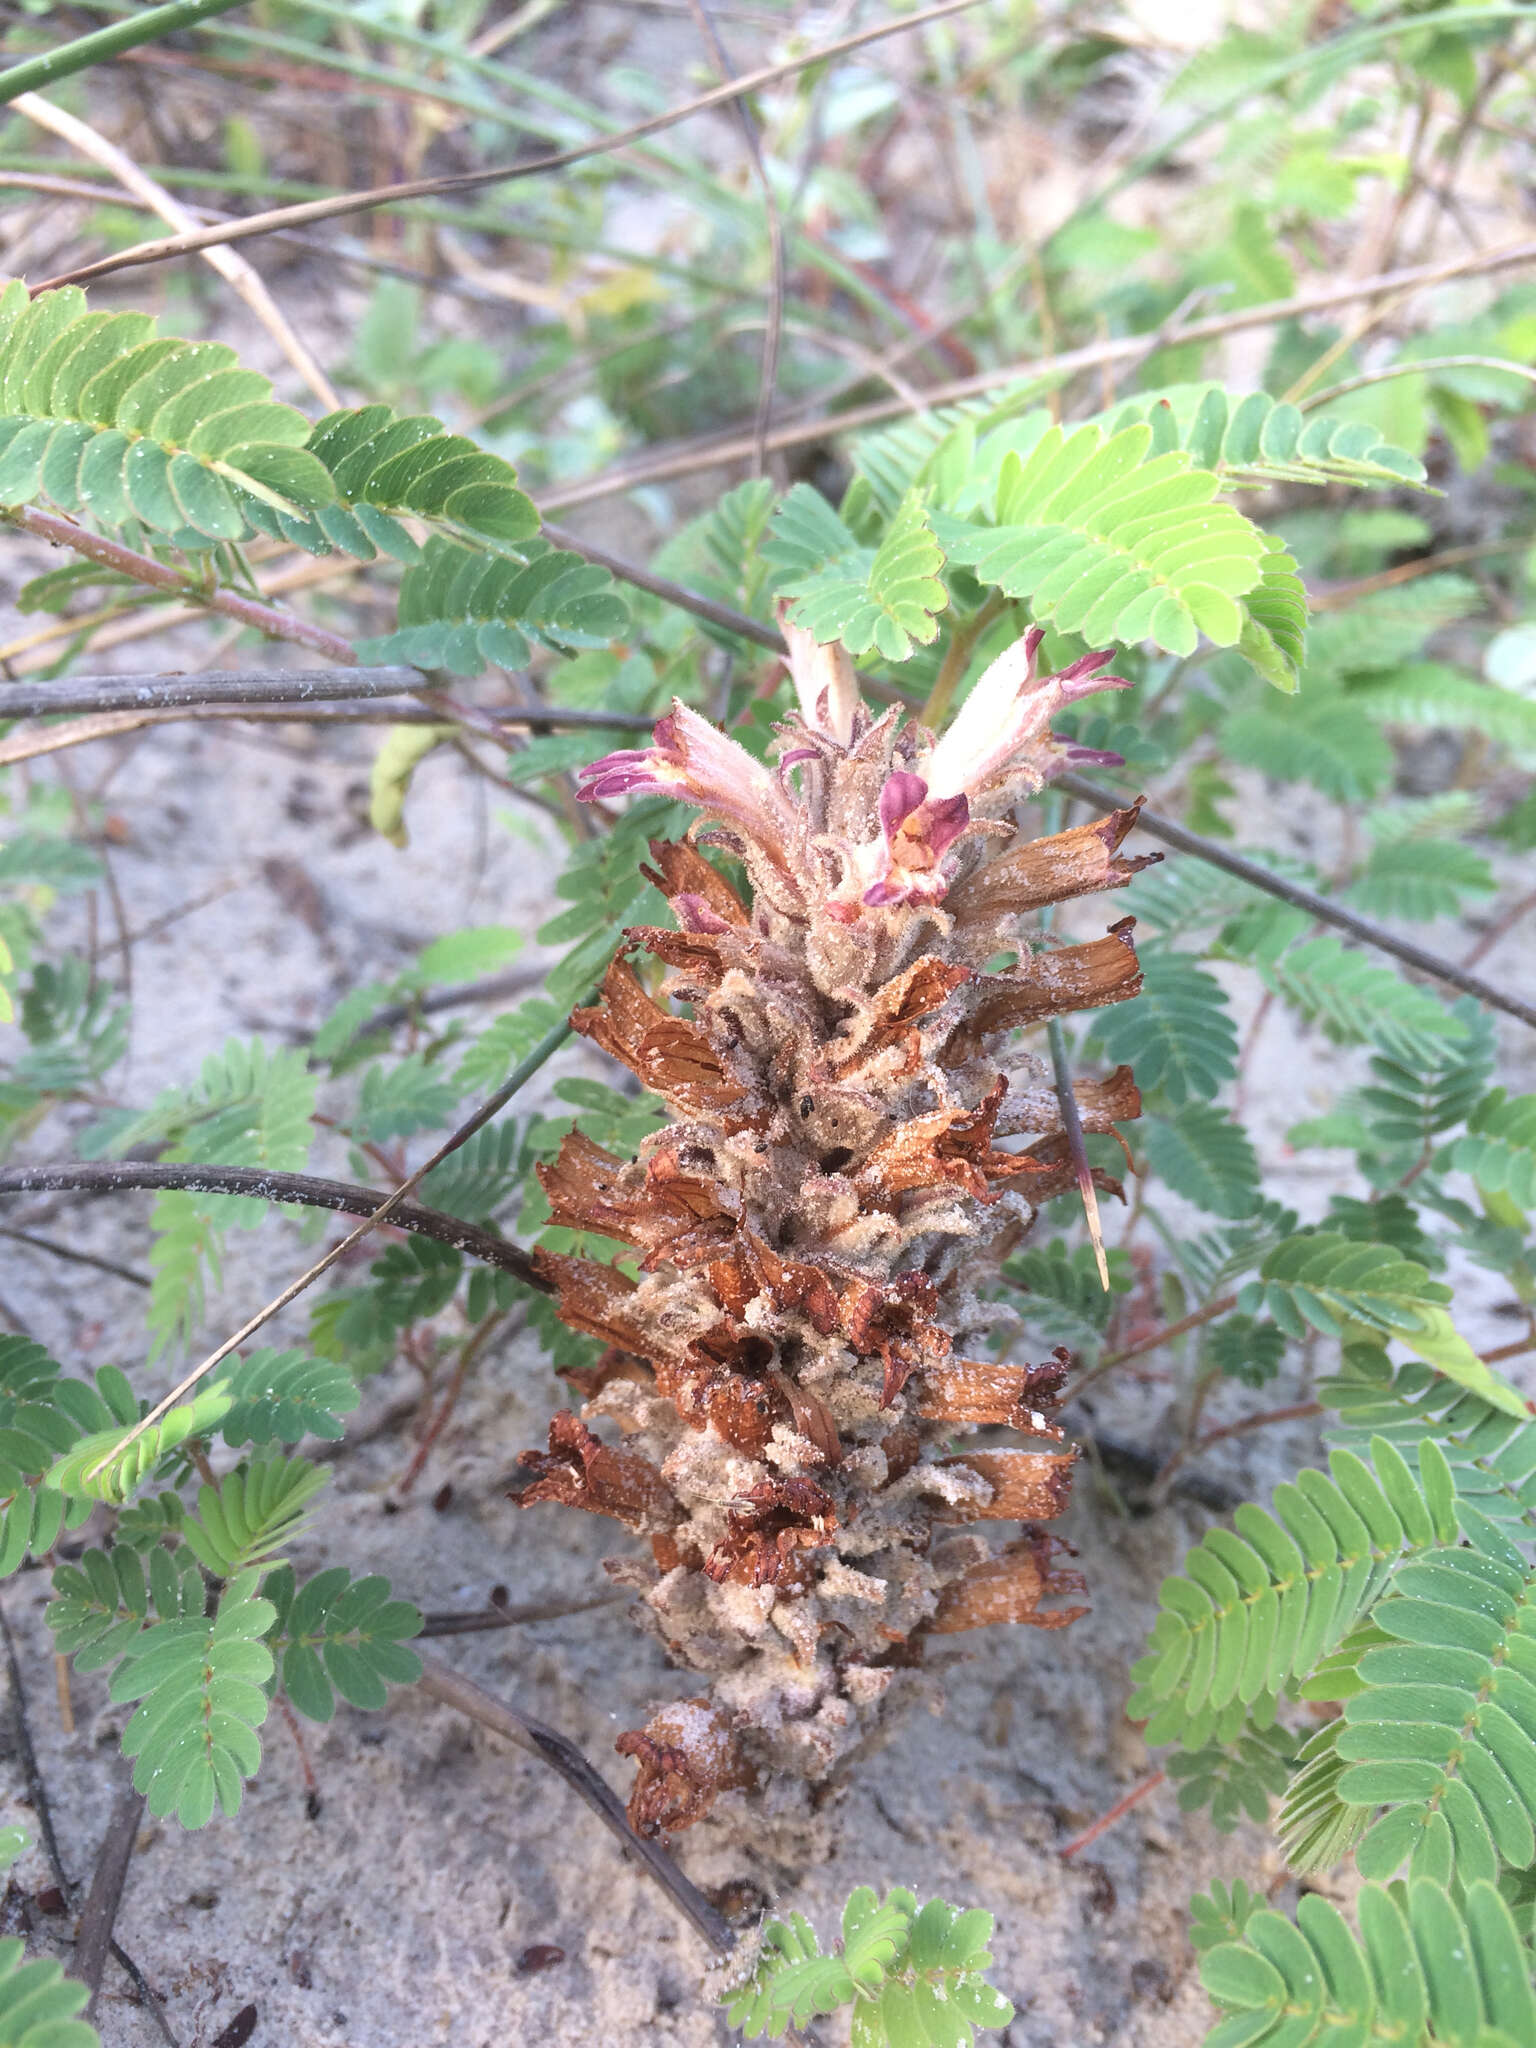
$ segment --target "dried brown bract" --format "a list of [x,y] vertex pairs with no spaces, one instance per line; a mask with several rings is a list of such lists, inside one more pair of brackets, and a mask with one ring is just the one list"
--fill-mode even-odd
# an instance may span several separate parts
[[[1035,676],[1036,632],[994,662],[943,737],[860,704],[847,656],[787,627],[801,710],[782,725],[777,766],[762,764],[682,704],[659,722],[651,748],[609,756],[586,773],[589,798],[656,790],[694,802],[705,816],[694,836],[743,862],[754,892],[749,906],[694,844],[653,844],[649,874],[670,902],[678,929],[638,928],[576,1026],[666,1100],[672,1123],[626,1162],[573,1133],[541,1176],[556,1222],[623,1242],[636,1275],[589,1259],[541,1254],[563,1320],[609,1346],[599,1367],[570,1376],[586,1400],[583,1419],[557,1415],[521,1502],[557,1501],[610,1516],[651,1538],[651,1560],[613,1563],[675,1661],[709,1676],[708,1696],[667,1706],[617,1745],[639,1762],[630,1818],[643,1833],[687,1827],[726,1795],[791,1819],[866,1739],[927,1637],[1001,1622],[1058,1628],[1081,1613],[1079,1575],[1052,1563],[1062,1546],[1038,1528],[1065,1508],[1074,1457],[1049,1419],[1070,1361],[969,1358],[992,1319],[983,1291],[1046,1199],[1074,1186],[1074,1168],[1051,1076],[1013,1035],[1021,1025],[1134,996],[1141,983],[1127,919],[1088,944],[1057,944],[1025,923],[1044,906],[1125,883],[1146,861],[1119,854],[1137,808],[1023,844],[1011,815],[1072,753],[1047,728],[1056,708],[1113,682],[1097,655],[1052,678]],[[1103,1132],[1140,1111],[1132,1075],[1124,1068],[1078,1092],[1083,1128]],[[981,1427],[1016,1430],[1025,1441],[957,1452],[954,1441]],[[1000,1551],[977,1526],[1001,1519],[1024,1532]]]

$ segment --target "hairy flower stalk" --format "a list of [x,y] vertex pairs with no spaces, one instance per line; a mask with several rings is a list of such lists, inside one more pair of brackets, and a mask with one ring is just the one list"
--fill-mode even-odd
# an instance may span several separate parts
[[[1096,654],[1051,677],[1036,676],[1037,630],[992,663],[943,737],[860,703],[849,658],[785,623],[800,708],[780,726],[777,767],[765,766],[681,703],[658,722],[651,747],[612,754],[585,771],[584,798],[663,792],[704,813],[685,843],[652,842],[653,871],[680,928],[630,930],[627,948],[671,969],[657,999],[622,955],[575,1024],[667,1102],[672,1122],[626,1162],[573,1132],[542,1177],[557,1223],[620,1241],[638,1255],[638,1281],[614,1263],[541,1253],[564,1322],[606,1342],[597,1367],[573,1374],[584,1409],[556,1415],[521,1503],[555,1501],[611,1516],[650,1540],[650,1559],[610,1562],[675,1660],[705,1676],[708,1691],[665,1707],[617,1744],[640,1764],[629,1813],[642,1832],[686,1828],[724,1794],[790,1819],[866,1738],[930,1637],[1003,1621],[1059,1628],[1086,1610],[1048,1603],[1083,1590],[1042,1527],[1065,1507],[1074,1455],[1049,1419],[1070,1363],[1064,1353],[1034,1364],[975,1357],[993,1316],[980,1291],[1032,1225],[1039,1202],[1076,1185],[1073,1154],[1049,1069],[1017,1043],[1018,1027],[1134,996],[1140,981],[1127,918],[1090,944],[1031,944],[1024,921],[1044,906],[1122,884],[1149,860],[1118,857],[1137,808],[1023,844],[1009,813],[1082,751],[1051,736],[1051,716],[1082,695],[1120,685]],[[1140,1110],[1129,1068],[1076,1089],[1082,1128],[1103,1133]],[[748,906],[698,846],[734,854],[752,881]],[[1018,1525],[999,1546],[977,1525]],[[983,1428],[986,1448],[954,1448]]]

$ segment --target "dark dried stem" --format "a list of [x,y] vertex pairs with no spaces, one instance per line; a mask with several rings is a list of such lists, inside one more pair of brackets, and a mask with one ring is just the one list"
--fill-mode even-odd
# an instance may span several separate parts
[[153,1284],[149,1276],[119,1263],[19,1228],[0,1226],[0,1237],[68,1261],[94,1268],[143,1289],[149,1288]]
[[[412,666],[357,666],[329,669],[281,669],[73,676],[59,681],[0,686],[0,715],[12,719],[57,715],[222,707],[302,706],[431,691],[434,679]],[[655,720],[643,714],[507,705],[473,707],[477,717],[493,721],[498,732],[519,728],[542,731],[582,728],[648,730]]]
[[582,1599],[559,1599],[502,1607],[491,1606],[481,1610],[427,1612],[418,1639],[487,1632],[548,1620],[560,1619],[628,1601],[633,1597],[627,1589],[612,1588]]
[[145,1797],[129,1783],[119,1793],[98,1855],[89,1891],[77,1924],[76,1946],[68,1973],[88,1987],[92,1996],[86,2012],[94,2014],[130,1863],[145,1805]]
[[1072,1398],[1077,1398],[1098,1379],[1119,1366],[1158,1349],[1189,1331],[1235,1308],[1238,1301],[1234,1293],[1219,1298],[1179,1320],[1116,1352],[1111,1353],[1097,1363],[1072,1389]]
[[[1536,1007],[1370,921],[1297,882],[1279,876],[1210,839],[1204,838],[1161,814],[1143,809],[1138,817],[1138,827],[1179,850],[1187,852],[1428,975],[1474,997],[1482,1003],[1536,1028]],[[1072,773],[1058,776],[1055,786],[1090,803],[1111,809],[1124,802],[1124,798]]]
[[468,1716],[557,1771],[591,1808],[647,1873],[657,1882],[716,1954],[729,1955],[735,1947],[735,1934],[717,1910],[689,1880],[660,1845],[632,1832],[622,1803],[584,1754],[565,1736],[524,1714],[428,1654],[420,1686],[428,1695]]
[[[378,1190],[357,1184],[259,1169],[199,1164],[128,1162],[49,1162],[0,1169],[0,1195],[34,1192],[69,1191],[96,1195],[135,1189],[172,1189],[204,1194],[233,1194],[270,1202],[290,1202],[365,1217],[374,1217],[383,1199]],[[529,1286],[549,1292],[526,1249],[445,1213],[407,1202],[394,1207],[385,1220],[394,1227],[431,1238],[510,1273]]]

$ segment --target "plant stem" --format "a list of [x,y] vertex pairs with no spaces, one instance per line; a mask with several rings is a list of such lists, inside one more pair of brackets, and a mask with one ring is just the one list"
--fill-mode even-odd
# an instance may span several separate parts
[[999,592],[993,592],[972,619],[956,627],[952,634],[931,693],[918,714],[918,722],[935,731],[947,715],[955,692],[968,664],[972,651],[981,635],[999,615],[1008,601]]
[[269,637],[303,645],[342,664],[355,665],[358,659],[350,644],[340,636],[275,608],[223,589],[202,590],[182,572],[92,532],[63,516],[28,507],[6,512],[5,520],[38,538],[62,546],[149,587],[172,593],[184,602],[201,606],[259,631]]
[[122,22],[75,39],[0,72],[0,104],[8,104],[20,94],[42,88],[89,67],[106,61],[133,47],[152,42],[200,20],[231,11],[242,0],[171,0],[171,4],[142,9]]
[[1166,1775],[1164,1768],[1159,1768],[1134,1787],[1079,1835],[1057,1852],[1061,1860],[1066,1862],[1096,1840],[1128,1812],[1146,1798],[1164,1782]]
[[[379,1191],[362,1185],[262,1169],[203,1164],[171,1164],[130,1162],[49,1162],[0,1169],[0,1195],[67,1191],[93,1195],[132,1190],[172,1189],[205,1194],[231,1194],[269,1202],[286,1202],[373,1218],[380,1207]],[[387,1222],[409,1233],[426,1236],[510,1273],[529,1287],[550,1291],[533,1267],[532,1255],[519,1246],[447,1214],[407,1202],[391,1209]],[[420,1174],[404,1186],[417,1185]]]

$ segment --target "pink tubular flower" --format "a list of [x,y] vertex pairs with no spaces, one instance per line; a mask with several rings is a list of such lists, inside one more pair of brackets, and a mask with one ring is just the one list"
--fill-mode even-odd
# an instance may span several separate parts
[[919,775],[900,770],[888,776],[878,800],[882,839],[872,848],[874,872],[861,898],[871,908],[942,900],[950,879],[940,864],[943,854],[965,829],[969,821],[969,803],[963,794],[937,800],[929,799],[929,784]]
[[[923,766],[929,787],[939,799],[967,791],[973,797],[1009,776],[1032,771],[1036,787],[1064,762],[1048,757],[1061,746],[1049,734],[1049,720],[1066,705],[1102,689],[1131,687],[1125,679],[1099,673],[1113,656],[1107,652],[1086,655],[1056,675],[1038,679],[1033,670],[1044,632],[1035,626],[989,665]],[[1029,758],[1039,748],[1048,759],[1037,762]]]
[[804,722],[810,729],[846,748],[851,742],[860,699],[851,659],[840,641],[819,645],[812,634],[791,621],[787,604],[778,606],[778,623],[788,647],[787,665],[795,686]]
[[655,724],[651,748],[619,750],[583,768],[576,795],[584,801],[635,794],[658,794],[696,805],[700,810],[739,828],[782,865],[795,820],[794,806],[776,774],[696,712],[674,699],[672,710]]

